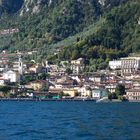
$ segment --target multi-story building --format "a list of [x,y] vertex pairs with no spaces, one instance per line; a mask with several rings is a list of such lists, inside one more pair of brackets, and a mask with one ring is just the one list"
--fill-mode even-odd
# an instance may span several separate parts
[[72,60],[71,63],[71,70],[72,70],[74,74],[78,74],[82,72],[83,72],[85,66],[84,63],[84,59],[82,58],[80,58],[76,60]]
[[110,61],[109,64],[109,66],[112,70],[121,69],[121,60],[113,60],[115,61]]
[[122,74],[127,73],[134,73],[140,69],[140,57],[127,57],[129,58],[125,58],[121,59],[121,68]]
[[18,82],[20,78],[19,74],[16,72],[9,70],[11,71],[8,71],[4,73],[3,72],[3,77],[5,80],[9,80],[11,83],[16,82]]
[[130,73],[134,73],[138,71],[139,69],[140,71],[140,57],[129,57],[125,58],[121,58],[120,60],[110,61],[109,63],[109,67],[114,70],[119,69],[121,69],[122,74]]
[[106,82],[106,76],[103,74],[97,73],[93,73],[93,75],[89,77],[89,80],[96,84],[102,84]]
[[126,91],[126,97],[129,98],[127,99],[132,101],[139,100],[140,102],[140,89],[131,89]]

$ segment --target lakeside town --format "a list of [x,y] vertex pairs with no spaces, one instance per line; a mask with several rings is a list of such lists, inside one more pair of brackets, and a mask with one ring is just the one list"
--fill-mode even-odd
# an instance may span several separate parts
[[[0,99],[23,99],[58,100],[66,99],[75,100],[86,100],[105,101],[109,100],[124,101],[140,101],[140,57],[132,57],[120,58],[119,60],[109,61],[108,65],[108,69],[95,72],[85,73],[84,72],[85,65],[84,58],[80,58],[76,60],[68,61],[61,61],[59,65],[50,64],[47,60],[41,63],[36,63],[34,59],[27,63],[23,58],[23,53],[8,54],[7,52],[3,51],[0,55]],[[11,58],[17,56],[15,60]],[[33,52],[29,52],[25,54],[30,54]]]

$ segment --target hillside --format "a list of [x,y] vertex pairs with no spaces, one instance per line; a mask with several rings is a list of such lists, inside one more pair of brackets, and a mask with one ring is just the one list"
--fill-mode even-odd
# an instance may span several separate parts
[[[140,26],[138,23],[140,12],[140,3],[136,0],[134,2],[130,1],[118,7],[112,9],[112,10],[103,16],[105,20],[99,29],[91,35],[87,35],[87,37],[83,39],[80,39],[72,45],[64,47],[61,51],[59,55],[61,60],[64,60],[69,59],[67,60],[76,59],[82,57],[86,59],[86,63],[90,65],[90,70],[93,71],[91,70],[101,69],[106,67],[109,60],[111,60],[126,56],[127,56],[131,53],[133,53],[140,52]],[[50,60],[54,60],[54,58],[57,59],[57,56],[51,58],[50,56]]]
[[[64,0],[24,0],[25,1],[19,0],[0,0],[0,29],[19,28],[19,33],[4,36],[0,36],[0,50],[6,49],[12,52],[18,49],[23,51],[28,50],[37,50],[38,53],[37,58],[46,58],[48,54],[53,54],[52,51],[56,51],[56,49],[62,48],[61,55],[60,59],[75,59],[79,57],[85,57],[89,61],[93,61],[89,59],[98,59],[102,56],[94,56],[93,50],[104,52],[102,59],[108,60],[117,58],[121,56],[127,55],[133,52],[139,51],[139,25],[136,23],[140,15],[140,5],[139,0],[85,0]],[[66,53],[70,51],[70,54]]]
[[[83,29],[84,28],[96,22],[103,13],[124,1],[120,0],[114,0],[110,2],[108,1],[110,0],[85,0],[87,1],[81,0],[70,0],[72,1],[66,0],[65,1],[59,0],[50,0],[52,1],[46,0],[34,0],[36,1],[28,0],[24,0],[24,2],[21,0],[16,0],[18,1],[12,0],[1,0],[0,9],[2,15],[0,20],[1,24],[0,25],[0,29],[15,27],[20,29],[20,33],[12,38],[12,46],[17,46],[14,48],[18,49],[22,49],[26,50],[36,48],[43,45],[47,46],[49,44],[55,43],[68,37],[82,31]],[[3,48],[8,47],[3,44],[1,47]],[[11,45],[11,43],[10,42],[9,45],[9,49]]]

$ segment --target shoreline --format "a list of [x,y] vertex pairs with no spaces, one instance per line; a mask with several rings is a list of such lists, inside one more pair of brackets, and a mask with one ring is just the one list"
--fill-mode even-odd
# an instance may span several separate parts
[[97,100],[95,99],[39,99],[25,98],[0,98],[0,102],[5,101],[37,101],[38,102],[42,101],[43,102],[48,102],[46,101],[50,102],[49,101],[61,102],[65,101],[63,102],[67,101],[74,102],[81,101],[85,102],[84,101],[88,102],[86,101],[90,102],[103,103],[118,103],[125,102],[136,103],[140,103],[140,101],[138,100],[130,100],[126,101],[116,100],[118,101],[114,100],[116,101],[111,100],[113,101],[110,100],[102,102],[97,102]]
[[94,99],[38,99],[24,98],[1,98],[0,101],[91,101],[96,102],[96,100]]

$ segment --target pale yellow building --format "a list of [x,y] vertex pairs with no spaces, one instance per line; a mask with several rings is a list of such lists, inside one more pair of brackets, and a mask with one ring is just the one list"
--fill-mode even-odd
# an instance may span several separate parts
[[67,88],[69,89],[63,89],[63,93],[66,94],[67,94],[71,97],[75,97],[78,93],[78,91],[74,89],[71,89]]
[[37,91],[41,90],[43,87],[44,86],[48,85],[48,82],[44,80],[38,80],[31,82],[27,85],[26,84],[26,88],[29,88],[34,90]]
[[79,88],[79,90],[78,90],[81,95],[81,97],[91,97],[92,92],[90,88],[91,87],[87,87],[83,86],[84,87]]

